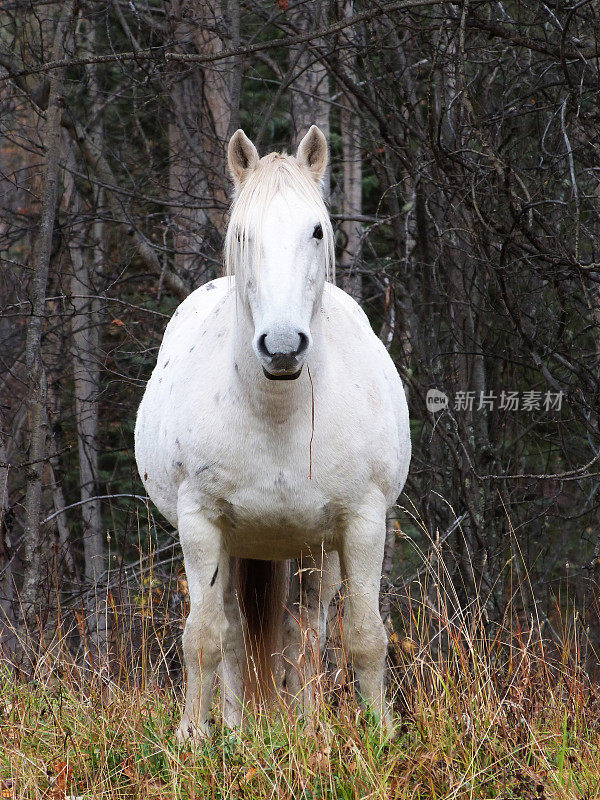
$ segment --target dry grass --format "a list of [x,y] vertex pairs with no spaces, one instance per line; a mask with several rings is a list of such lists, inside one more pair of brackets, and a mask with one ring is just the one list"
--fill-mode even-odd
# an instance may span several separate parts
[[[367,714],[360,711],[347,685],[335,688],[325,679],[316,682],[317,709],[309,720],[296,717],[284,704],[257,718],[248,717],[240,733],[227,730],[216,712],[212,738],[195,747],[178,748],[173,735],[181,710],[181,694],[172,686],[159,686],[151,671],[138,673],[135,681],[101,679],[58,647],[42,661],[33,681],[8,672],[0,676],[0,798],[17,798],[142,798],[149,800],[168,798],[407,798],[499,798],[591,800],[600,797],[600,699],[581,665],[581,628],[564,624],[561,647],[542,639],[538,624],[522,629],[508,607],[504,624],[495,628],[486,623],[482,608],[462,613],[451,591],[438,574],[430,586],[413,587],[402,634],[391,635],[391,689],[394,700],[395,733],[387,737]],[[154,613],[150,587],[148,597],[140,606],[146,615]],[[141,626],[151,637],[153,625]]]

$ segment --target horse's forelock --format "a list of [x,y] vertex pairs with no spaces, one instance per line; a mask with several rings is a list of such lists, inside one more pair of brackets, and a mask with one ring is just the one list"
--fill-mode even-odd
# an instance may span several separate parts
[[249,237],[248,232],[251,219],[255,223],[254,256],[255,263],[260,263],[260,247],[262,222],[265,213],[274,197],[281,191],[292,188],[313,206],[324,232],[327,279],[333,281],[335,268],[333,235],[327,210],[318,185],[294,157],[278,153],[272,153],[261,158],[258,166],[241,188],[232,204],[230,218],[225,240],[225,274],[241,276],[249,261]]

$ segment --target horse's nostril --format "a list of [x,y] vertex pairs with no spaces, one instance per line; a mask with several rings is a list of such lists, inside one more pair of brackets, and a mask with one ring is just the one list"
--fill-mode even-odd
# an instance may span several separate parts
[[266,357],[270,357],[272,355],[266,345],[266,341],[267,335],[266,333],[261,335],[258,339],[257,344],[258,349],[261,354]]
[[298,334],[300,342],[296,352],[296,356],[300,356],[301,354],[305,352],[308,347],[309,341],[308,336],[302,332],[299,332]]

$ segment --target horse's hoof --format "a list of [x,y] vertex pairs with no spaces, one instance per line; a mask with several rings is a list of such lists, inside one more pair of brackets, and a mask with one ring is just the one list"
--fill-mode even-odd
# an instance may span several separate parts
[[179,745],[183,745],[187,743],[199,742],[209,736],[209,727],[207,722],[198,723],[190,720],[182,719],[182,720],[176,731],[176,738]]

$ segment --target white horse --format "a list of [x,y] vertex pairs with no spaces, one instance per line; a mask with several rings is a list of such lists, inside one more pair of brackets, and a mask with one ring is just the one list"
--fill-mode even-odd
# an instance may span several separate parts
[[[302,574],[306,600],[301,617],[323,642],[326,611],[341,578],[345,583],[343,644],[353,664],[363,699],[383,718],[387,715],[383,681],[387,639],[378,604],[388,507],[394,504],[406,480],[410,458],[409,419],[403,386],[391,359],[355,300],[326,280],[333,270],[334,245],[332,228],[320,190],[327,161],[327,142],[314,125],[302,140],[295,157],[272,153],[260,159],[252,142],[239,129],[229,141],[228,164],[236,189],[224,248],[228,277],[214,280],[193,292],[178,308],[167,327],[157,362],[138,412],[135,435],[136,462],[150,498],[180,534],[191,604],[182,639],[187,679],[185,708],[177,737],[207,733],[215,675],[220,663],[224,718],[230,724],[239,724],[244,690],[242,671],[248,655],[259,683],[273,683],[271,656],[281,646],[290,559],[307,559],[318,568]],[[300,648],[296,613],[286,620],[291,661]]]

